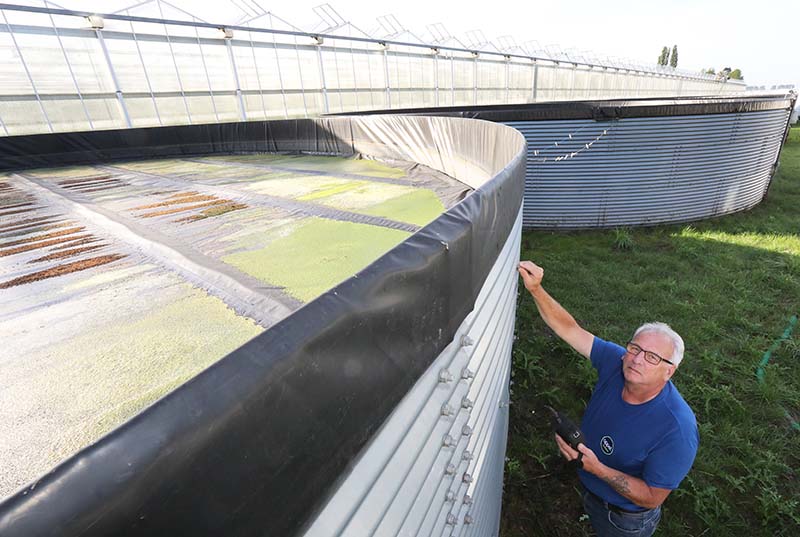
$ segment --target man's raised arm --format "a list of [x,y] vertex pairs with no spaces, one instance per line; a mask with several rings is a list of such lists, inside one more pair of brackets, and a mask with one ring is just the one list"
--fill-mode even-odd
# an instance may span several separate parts
[[544,272],[542,268],[530,261],[520,261],[518,271],[522,277],[525,288],[529,291],[533,298],[541,317],[550,328],[562,339],[584,357],[589,358],[594,338],[592,334],[581,327],[569,313],[554,299],[545,291],[541,285]]

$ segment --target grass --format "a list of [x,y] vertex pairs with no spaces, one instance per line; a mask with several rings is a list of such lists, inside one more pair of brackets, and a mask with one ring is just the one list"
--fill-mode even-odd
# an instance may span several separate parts
[[[682,226],[571,233],[530,232],[523,234],[521,256],[545,267],[544,287],[591,332],[606,339],[624,343],[638,325],[651,319],[669,322],[686,341],[686,357],[673,381],[697,415],[701,441],[694,467],[678,489],[666,500],[659,536],[713,536],[717,535],[800,536],[800,433],[791,423],[800,420],[800,328],[776,346],[766,367],[763,384],[755,374],[763,355],[785,332],[792,316],[800,311],[800,130],[793,129],[781,157],[781,165],[765,202],[744,213]],[[513,389],[501,535],[511,537],[534,535],[581,536],[593,534],[581,507],[578,477],[562,465],[542,406],[559,407],[579,419],[588,401],[597,375],[588,363],[551,333],[538,316],[533,301],[520,284],[513,364]]]

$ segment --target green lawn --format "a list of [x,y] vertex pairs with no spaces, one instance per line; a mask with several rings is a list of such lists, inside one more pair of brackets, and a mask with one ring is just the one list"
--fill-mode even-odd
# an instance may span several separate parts
[[[693,468],[680,487],[667,499],[658,535],[672,536],[729,535],[768,536],[800,536],[800,389],[800,325],[783,341],[778,342],[800,310],[800,129],[793,129],[767,199],[754,209],[741,214],[693,224],[657,228],[567,233],[529,232],[522,235],[522,259],[532,259],[545,268],[544,286],[589,332],[622,344],[640,323],[652,320],[668,321],[686,341],[686,356],[673,381],[697,415],[702,442]],[[528,535],[591,536],[591,528],[582,513],[577,475],[562,466],[543,408],[547,404],[567,411],[576,419],[582,415],[596,377],[591,365],[555,337],[539,318],[532,300],[520,284],[513,366],[513,390],[501,533],[505,537]],[[756,375],[759,364],[770,347],[772,351],[761,383]]]

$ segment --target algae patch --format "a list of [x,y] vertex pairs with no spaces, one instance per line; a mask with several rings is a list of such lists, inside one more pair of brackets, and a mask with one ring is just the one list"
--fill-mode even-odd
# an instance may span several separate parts
[[344,180],[346,181],[331,182],[321,185],[321,188],[303,196],[297,198],[298,200],[305,201],[310,201],[322,199],[339,194],[357,189],[368,184],[368,182],[362,181]]
[[298,154],[294,155],[284,154],[258,154],[254,155],[237,155],[217,156],[213,158],[224,161],[247,163],[253,162],[301,171],[302,170],[319,171],[327,173],[343,173],[368,176],[391,178],[402,178],[407,176],[406,171],[400,168],[394,167],[376,160],[324,155]]
[[409,233],[402,231],[363,224],[315,218],[309,218],[291,234],[271,242],[268,246],[258,250],[234,253],[223,258],[224,261],[263,281],[284,287],[287,293],[305,302],[312,300],[330,288],[352,276],[408,237]]
[[365,214],[390,218],[394,220],[415,224],[422,226],[426,225],[443,213],[445,209],[442,203],[433,191],[425,189],[420,189],[359,211]]
[[368,182],[322,175],[316,176],[301,175],[277,179],[272,179],[251,183],[246,189],[251,192],[293,199],[306,200],[328,196],[335,192],[348,190],[360,186],[368,184]]

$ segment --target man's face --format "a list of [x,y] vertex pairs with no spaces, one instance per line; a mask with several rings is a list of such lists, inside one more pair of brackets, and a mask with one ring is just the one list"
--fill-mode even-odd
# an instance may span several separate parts
[[[654,388],[662,385],[668,381],[674,372],[675,367],[663,361],[657,365],[653,365],[645,359],[645,352],[640,352],[636,356],[627,351],[623,357],[623,371],[626,382],[636,385],[640,385]],[[661,357],[670,360],[674,348],[671,341],[667,336],[657,332],[644,332],[637,335],[632,341],[644,350],[653,352]]]

